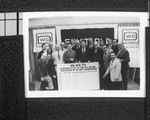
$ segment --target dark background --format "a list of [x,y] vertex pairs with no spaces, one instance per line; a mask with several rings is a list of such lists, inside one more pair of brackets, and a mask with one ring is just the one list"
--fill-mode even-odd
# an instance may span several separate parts
[[65,42],[65,39],[73,39],[71,38],[79,39],[79,40],[83,38],[93,38],[93,40],[96,38],[101,38],[105,41],[103,42],[106,43],[106,38],[114,39],[114,28],[99,28],[101,29],[95,28],[89,28],[91,29],[87,28],[89,29],[73,29],[65,30],[61,30],[61,36],[62,42]]
[[[146,65],[147,69],[146,74],[147,87],[146,98],[35,98],[29,99],[25,98],[24,81],[24,75],[23,52],[23,36],[14,36],[0,37],[0,108],[0,119],[9,120],[64,120],[100,120],[142,120],[146,119],[149,120],[150,112],[150,81],[149,83],[150,75],[150,70],[149,72],[150,64],[150,52],[149,54],[150,47],[150,43],[149,41],[150,37],[149,30],[147,27],[147,35],[146,33],[147,40],[146,47],[147,53],[146,51],[147,58]],[[14,0],[13,2],[10,0],[0,0],[0,12],[16,12],[47,11],[68,11],[66,10],[75,11],[121,11],[128,12],[126,11],[135,12],[148,12],[148,0],[106,0],[108,1],[100,0],[58,0],[25,0]]]

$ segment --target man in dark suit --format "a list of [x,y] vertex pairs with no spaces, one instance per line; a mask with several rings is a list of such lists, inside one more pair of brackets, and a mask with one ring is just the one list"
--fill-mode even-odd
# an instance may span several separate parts
[[48,72],[48,74],[52,79],[55,91],[56,90],[58,90],[58,82],[57,81],[55,68],[54,61],[52,58],[52,55],[48,53],[46,60],[46,65]]
[[103,51],[100,47],[99,49],[98,43],[96,40],[94,43],[93,59],[94,62],[98,62],[99,63],[99,67],[100,81],[100,89],[104,89],[104,84],[103,79],[102,75],[103,77]]
[[78,40],[76,40],[76,45],[73,46],[72,49],[73,50],[77,52],[81,46],[80,45],[80,41]]
[[42,54],[45,53],[43,54],[47,55],[48,44],[46,43],[44,43],[41,45],[42,49],[38,54],[37,60],[40,59]]
[[90,51],[89,49],[86,45],[86,44],[85,40],[82,40],[81,42],[81,46],[79,50],[77,52],[77,61],[80,62],[90,62],[90,53],[89,55]]
[[119,57],[121,64],[122,62],[122,66],[121,69],[122,67],[121,71],[123,82],[123,89],[126,90],[127,90],[127,80],[128,82],[127,78],[127,74],[129,69],[129,65],[130,59],[128,50],[126,48],[125,49],[123,44],[118,44],[118,48],[119,50],[117,56],[118,59]]
[[91,37],[89,40],[89,46],[88,44],[89,52],[90,62],[94,62],[91,60],[93,60],[93,56],[94,46],[93,39]]
[[[54,89],[52,78],[52,74],[54,74],[50,72],[47,65],[48,63],[47,59],[46,61],[46,56],[44,53],[40,56],[42,57],[37,61],[37,65],[38,73],[40,80],[38,81],[39,83],[35,88],[37,87],[38,88],[34,90],[40,90],[40,85],[42,88],[42,90],[49,89],[51,90]],[[42,85],[40,84],[45,83]]]
[[76,53],[73,49],[72,51],[72,45],[69,43],[67,47],[69,49],[64,53],[63,57],[63,61],[66,63],[75,63],[76,61]]
[[111,48],[116,55],[118,54],[118,39],[113,39],[113,43]]

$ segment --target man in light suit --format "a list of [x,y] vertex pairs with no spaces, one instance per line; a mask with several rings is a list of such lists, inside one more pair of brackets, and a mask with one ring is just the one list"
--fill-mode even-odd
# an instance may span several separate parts
[[110,72],[111,86],[111,90],[121,90],[122,86],[122,82],[121,69],[121,63],[119,59],[117,58],[115,53],[113,51],[111,54],[111,61],[109,67],[105,73],[103,77],[103,78],[107,78],[106,77]]
[[54,57],[54,63],[56,67],[57,65],[58,64],[64,64],[63,58],[64,50],[63,52],[58,44],[55,46],[55,50],[52,54],[53,59]]
[[72,45],[69,43],[67,47],[69,49],[64,53],[63,57],[63,61],[66,63],[75,63],[76,61],[76,53],[73,49],[72,51]]

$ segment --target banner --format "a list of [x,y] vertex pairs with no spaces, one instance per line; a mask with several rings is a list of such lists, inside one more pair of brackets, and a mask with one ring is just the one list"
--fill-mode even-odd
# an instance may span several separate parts
[[41,51],[42,50],[41,45],[44,43],[51,43],[49,42],[53,43],[53,46],[55,46],[55,29],[53,28],[51,29],[39,29],[33,30],[33,35],[34,43],[34,47],[33,52],[37,52],[36,53]]
[[96,90],[100,89],[99,76],[99,71],[98,62],[95,62],[91,63],[79,63],[63,64],[58,64],[57,68],[58,82],[59,90]]
[[59,41],[57,42],[63,42],[70,41],[72,39],[82,41],[80,40],[85,40],[86,42],[86,44],[89,39],[93,39],[93,41],[105,40],[103,41],[106,42],[106,38],[112,38],[110,39],[117,38],[117,24],[94,24],[96,25],[92,24],[87,24],[89,25],[75,25],[61,26],[57,26],[56,29],[57,33],[57,37]]

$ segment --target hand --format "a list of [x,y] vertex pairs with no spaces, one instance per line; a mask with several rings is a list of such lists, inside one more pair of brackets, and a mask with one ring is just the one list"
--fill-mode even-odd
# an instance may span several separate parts
[[53,75],[53,78],[56,78],[56,75]]
[[44,78],[42,76],[41,81],[44,81]]
[[103,78],[106,78],[107,74],[105,74],[104,73]]
[[90,63],[90,60],[88,60],[88,63]]
[[81,63],[81,61],[78,61],[78,63]]
[[120,59],[120,62],[123,62],[123,59]]
[[47,82],[48,80],[48,82],[52,80],[52,79],[48,74],[47,78],[48,76]]
[[71,58],[69,59],[72,61],[75,59]]

